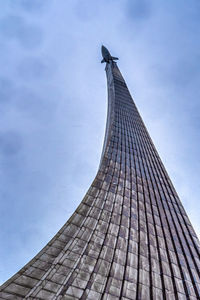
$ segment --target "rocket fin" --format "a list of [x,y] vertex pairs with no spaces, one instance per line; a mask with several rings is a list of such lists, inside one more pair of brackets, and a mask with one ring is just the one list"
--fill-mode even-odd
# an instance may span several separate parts
[[112,60],[118,60],[120,58],[114,57],[112,55]]

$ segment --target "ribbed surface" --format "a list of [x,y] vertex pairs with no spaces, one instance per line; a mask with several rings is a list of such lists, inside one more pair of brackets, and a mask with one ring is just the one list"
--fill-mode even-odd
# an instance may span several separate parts
[[85,197],[73,215],[58,233],[36,257],[1,287],[0,299],[114,299],[139,299],[143,300],[154,299],[158,300],[165,299],[169,300],[180,299],[200,299],[200,246],[196,235],[150,138],[118,68],[115,62],[106,65],[108,84],[108,116],[105,140],[100,166],[96,177]]

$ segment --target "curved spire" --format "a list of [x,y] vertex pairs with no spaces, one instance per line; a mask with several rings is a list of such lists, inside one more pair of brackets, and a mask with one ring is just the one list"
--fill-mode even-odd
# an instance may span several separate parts
[[0,287],[0,300],[7,300],[37,299],[42,300],[83,300],[87,299],[104,300],[118,299],[129,300],[156,300],[160,299],[169,300],[200,300],[200,275],[199,268],[200,244],[185,211],[156,150],[116,63],[112,63],[113,59],[106,48],[102,52],[106,50],[103,60],[107,63],[106,68],[108,91],[108,115],[104,147],[101,162],[96,176],[91,186],[75,212],[49,243],[24,267]]

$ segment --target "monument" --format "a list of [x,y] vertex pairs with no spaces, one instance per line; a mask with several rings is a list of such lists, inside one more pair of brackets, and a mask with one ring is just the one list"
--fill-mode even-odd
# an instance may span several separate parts
[[74,300],[78,299],[129,300],[173,300],[200,299],[200,244],[186,213],[165,169],[130,94],[126,84],[115,61],[117,57],[112,57],[106,48],[102,47],[103,60],[106,64],[106,68],[108,91],[108,110],[106,132],[100,165],[96,176],[91,186],[77,209],[67,222],[53,238],[33,259],[11,278],[0,287],[0,299],[59,299]]

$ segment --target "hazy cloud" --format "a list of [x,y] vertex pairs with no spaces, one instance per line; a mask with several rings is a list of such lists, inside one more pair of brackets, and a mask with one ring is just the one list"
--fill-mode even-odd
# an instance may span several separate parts
[[22,147],[22,138],[19,133],[12,131],[8,131],[10,132],[5,132],[1,133],[0,131],[0,153],[5,156],[15,155],[18,154]]
[[37,26],[32,24],[28,24],[23,17],[14,15],[10,15],[5,17],[0,20],[0,33],[5,37],[3,38],[17,40],[21,46],[28,49],[32,49],[37,47],[41,44],[43,39],[43,35],[40,27]]
[[[29,118],[33,118],[37,120],[39,122],[52,122],[52,118],[53,119],[57,109],[58,103],[58,97],[52,90],[52,94],[48,96],[46,92],[46,87],[45,89],[41,89],[37,92],[23,85],[15,89],[15,99],[13,105],[15,105],[18,110],[22,113],[23,113]],[[50,89],[51,91],[51,87],[47,87]]]
[[[91,0],[86,1],[82,0],[81,0],[77,2],[75,6],[75,11],[77,15],[78,18],[83,21],[90,21],[90,20],[95,18],[99,13],[100,5],[101,7],[100,2],[98,2]],[[106,10],[106,7],[105,8]]]
[[[50,4],[51,0],[18,0],[17,2],[13,3],[12,3],[14,7],[18,6],[25,10],[26,12],[31,13],[40,13],[44,11],[44,9],[46,9],[49,4]],[[10,1],[13,2],[12,0]]]
[[35,79],[36,80],[40,80],[42,79],[51,77],[55,71],[50,63],[47,62],[46,63],[44,57],[43,59],[39,57],[27,57],[21,61],[18,67],[18,75],[24,79],[29,80]]
[[3,103],[6,103],[10,101],[13,95],[14,90],[13,83],[10,79],[2,77],[0,77],[0,106],[2,102]]
[[129,0],[127,6],[127,14],[132,21],[136,21],[145,20],[149,18],[153,12],[153,1],[143,0]]

